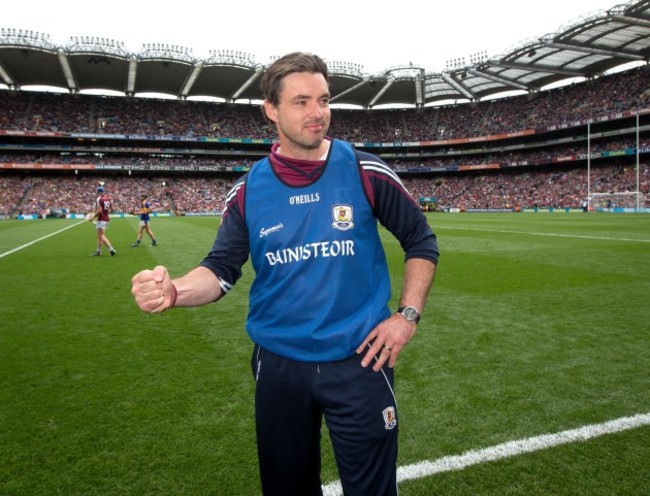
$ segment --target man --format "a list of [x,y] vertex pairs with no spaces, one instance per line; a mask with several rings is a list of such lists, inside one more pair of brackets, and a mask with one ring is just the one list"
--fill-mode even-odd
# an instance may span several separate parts
[[[393,368],[401,351],[414,334],[432,281],[438,256],[436,240],[420,210],[397,177],[381,160],[367,153],[355,151],[349,143],[325,138],[330,122],[328,75],[325,63],[315,55],[294,52],[275,61],[263,75],[264,114],[275,126],[280,137],[269,157],[259,161],[231,190],[213,249],[198,267],[173,281],[165,267],[140,272],[132,278],[132,292],[141,310],[160,313],[175,306],[196,306],[219,300],[234,286],[249,255],[257,275],[251,287],[247,331],[254,344],[252,365],[256,386],[256,428],[262,489],[265,496],[309,496],[322,494],[320,474],[320,429],[323,415],[330,433],[345,496],[397,495],[396,469],[398,418],[393,389]],[[399,310],[392,314],[388,307],[390,286],[387,264],[377,228],[378,220],[399,239],[406,254],[404,281]]]
[[146,194],[141,196],[141,201],[140,208],[137,212],[140,218],[138,232],[136,241],[130,246],[137,247],[140,245],[143,234],[145,230],[152,241],[151,246],[158,246],[157,242],[150,226],[150,214],[152,210]]
[[111,256],[115,256],[116,252],[108,238],[106,236],[105,232],[108,227],[110,219],[109,215],[112,209],[110,196],[106,195],[103,187],[99,186],[97,189],[96,210],[93,216],[89,218],[90,223],[96,220],[96,225],[97,247],[95,252],[90,255],[93,256],[100,256],[101,254],[102,245],[105,245],[109,250]]

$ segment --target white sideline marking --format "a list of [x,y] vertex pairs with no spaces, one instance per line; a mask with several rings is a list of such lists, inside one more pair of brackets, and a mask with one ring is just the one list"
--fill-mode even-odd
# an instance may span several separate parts
[[471,228],[454,227],[444,226],[437,226],[436,229],[444,229],[470,231],[489,232],[512,234],[519,234],[540,236],[572,238],[597,240],[616,241],[638,242],[645,243],[650,243],[650,239],[619,238],[615,237],[599,236],[576,235],[555,233],[531,232],[522,231],[502,230]]
[[78,225],[85,221],[81,221],[52,233],[37,239],[18,247],[4,253],[0,253],[0,259],[15,252],[19,251],[36,243],[43,240],[53,236]]
[[[468,451],[460,455],[448,456],[436,460],[420,462],[397,468],[397,482],[417,479],[439,473],[459,470],[482,463],[494,461],[570,443],[587,440],[605,435],[650,425],[650,413],[646,413],[617,419],[599,424],[588,425],[583,427],[552,434],[547,434],[525,439],[507,442],[488,448]],[[340,480],[323,486],[323,496],[343,496]]]

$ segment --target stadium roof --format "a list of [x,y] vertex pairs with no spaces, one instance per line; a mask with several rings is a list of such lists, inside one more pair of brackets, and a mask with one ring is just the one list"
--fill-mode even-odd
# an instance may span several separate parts
[[[536,92],[551,84],[581,78],[596,78],[611,69],[631,63],[648,63],[650,58],[650,0],[635,0],[573,21],[554,33],[524,41],[503,55],[488,57],[486,53],[473,54],[468,62],[464,59],[451,60],[443,73],[429,73],[411,64],[389,68],[377,74],[364,74],[361,65],[327,61],[331,74],[331,103],[371,108],[380,105],[422,106],[445,101],[478,101],[491,96],[514,91]],[[30,31],[2,28],[0,32],[0,82],[11,90],[34,85],[54,87],[74,93],[87,90],[110,90],[126,95],[153,93],[170,95],[178,98],[209,97],[231,101],[256,101],[261,99],[259,80],[266,67],[256,62],[251,54],[228,50],[212,51],[208,59],[196,59],[189,48],[162,44],[145,44],[139,53],[127,53],[123,43],[106,38],[72,37],[66,46],[53,46],[48,35]]]

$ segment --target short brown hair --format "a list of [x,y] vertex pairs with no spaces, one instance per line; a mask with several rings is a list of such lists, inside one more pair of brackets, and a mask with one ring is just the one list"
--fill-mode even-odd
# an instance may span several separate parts
[[[290,74],[298,72],[317,73],[322,74],[329,86],[329,79],[327,66],[323,59],[316,55],[310,53],[300,52],[292,52],[277,59],[268,67],[263,76],[260,84],[264,100],[275,106],[279,103],[279,97],[282,87],[282,82],[283,78]],[[262,113],[266,116],[262,106]]]

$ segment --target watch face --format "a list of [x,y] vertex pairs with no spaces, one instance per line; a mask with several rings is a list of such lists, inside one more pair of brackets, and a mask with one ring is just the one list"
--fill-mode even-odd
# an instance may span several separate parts
[[401,313],[406,319],[410,321],[414,321],[418,320],[420,316],[418,312],[414,307],[408,306],[403,309]]

